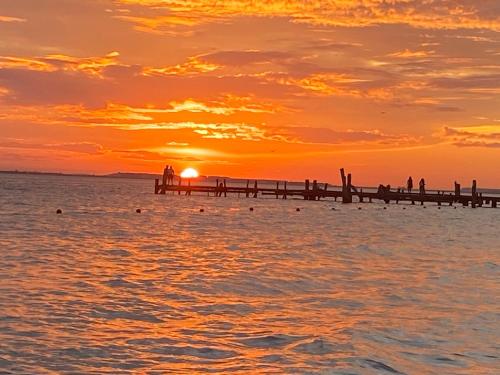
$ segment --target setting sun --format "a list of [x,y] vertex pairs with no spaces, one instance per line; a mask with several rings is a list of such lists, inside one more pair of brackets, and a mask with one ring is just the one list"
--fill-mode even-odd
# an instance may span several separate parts
[[193,168],[187,168],[181,172],[180,176],[183,178],[197,178],[199,175],[198,171]]

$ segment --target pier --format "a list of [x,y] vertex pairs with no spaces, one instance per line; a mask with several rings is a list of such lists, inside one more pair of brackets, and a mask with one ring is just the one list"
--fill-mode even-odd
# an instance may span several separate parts
[[409,202],[413,205],[423,205],[427,203],[434,203],[439,206],[446,205],[460,204],[464,206],[497,208],[500,201],[500,196],[488,196],[478,192],[476,180],[472,181],[471,194],[462,194],[460,184],[455,182],[454,191],[418,192],[408,192],[400,188],[396,190],[380,185],[377,191],[368,191],[355,187],[352,182],[352,175],[345,173],[344,169],[340,169],[340,175],[342,183],[341,187],[333,187],[325,183],[320,184],[315,180],[305,180],[303,188],[289,187],[287,181],[277,181],[274,187],[269,187],[269,182],[264,186],[259,186],[259,180],[246,180],[246,186],[230,186],[225,179],[217,179],[213,185],[199,185],[191,184],[191,180],[183,181],[180,177],[177,184],[160,183],[160,179],[155,179],[154,194],[164,194],[168,193],[190,195],[194,193],[203,193],[217,197],[226,197],[231,194],[248,198],[271,197],[278,199],[301,199],[314,201],[332,199],[347,204],[357,202],[362,203],[366,202],[381,201],[387,204],[392,203]]

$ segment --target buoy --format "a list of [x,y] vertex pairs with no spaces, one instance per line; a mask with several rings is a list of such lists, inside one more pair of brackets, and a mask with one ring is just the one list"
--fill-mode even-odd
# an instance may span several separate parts
[[336,210],[336,208],[334,207],[332,207],[331,210]]
[[361,210],[363,208],[359,207],[358,206],[358,210]]
[[62,214],[62,210],[61,209],[57,209],[56,214]]
[[386,208],[388,207],[383,207],[384,210],[388,209]]
[[199,210],[200,213],[203,213],[204,211],[203,207],[202,209]]
[[299,212],[300,210],[300,208],[296,208],[296,211]]
[[141,209],[136,209],[136,213],[141,213],[142,212]]
[[442,207],[438,207],[439,211],[441,208]]
[[403,210],[406,210],[406,207],[403,207]]
[[254,208],[252,207],[249,208],[250,211],[254,211]]

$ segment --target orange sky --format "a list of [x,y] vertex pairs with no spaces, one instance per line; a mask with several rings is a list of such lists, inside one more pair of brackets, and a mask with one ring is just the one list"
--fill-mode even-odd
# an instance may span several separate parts
[[204,174],[287,179],[315,178],[338,184],[338,168],[345,167],[354,174],[354,184],[365,185],[383,183],[402,185],[410,173],[415,179],[425,176],[429,187],[450,187],[456,179],[466,186],[476,177],[482,187],[500,186],[500,3],[496,0],[392,0],[245,1],[167,0],[20,0],[0,2],[0,169],[103,173],[119,171],[160,172],[167,162],[179,170],[192,165]]

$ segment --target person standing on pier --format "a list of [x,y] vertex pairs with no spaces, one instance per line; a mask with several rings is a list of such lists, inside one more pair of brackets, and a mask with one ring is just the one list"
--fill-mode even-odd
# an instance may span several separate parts
[[167,185],[169,180],[169,176],[170,166],[168,165],[165,166],[163,173],[162,182],[163,186],[165,186]]
[[411,193],[413,188],[413,181],[411,176],[410,176],[407,181],[407,189],[408,193]]
[[174,166],[170,166],[169,173],[169,178],[170,182],[169,180],[170,185],[174,185],[174,179],[175,173],[173,167]]
[[424,178],[421,178],[420,182],[419,183],[419,190],[420,194],[425,194],[425,182]]

